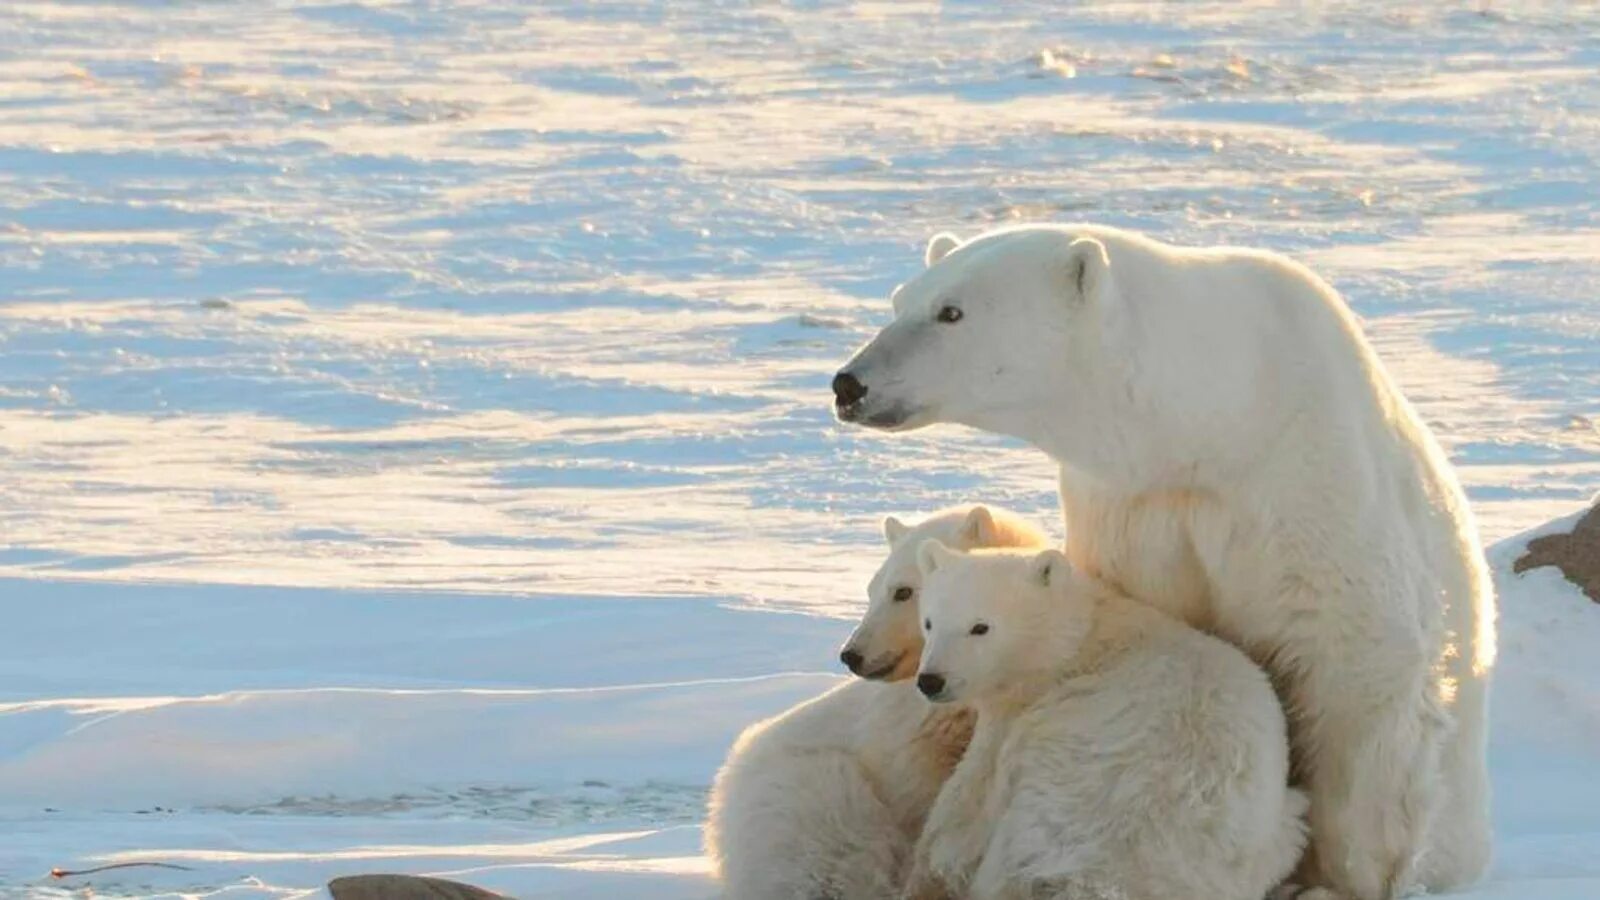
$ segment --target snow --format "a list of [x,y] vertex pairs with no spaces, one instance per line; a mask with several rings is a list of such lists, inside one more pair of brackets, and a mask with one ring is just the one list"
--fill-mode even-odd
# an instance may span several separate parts
[[[106,896],[202,895],[227,888],[229,896],[298,896],[343,873],[404,870],[453,877],[525,897],[632,896],[707,898],[716,894],[698,845],[705,785],[738,729],[836,683],[826,664],[849,625],[842,620],[691,600],[513,598],[15,580],[4,585],[8,608],[21,617],[0,641],[9,701],[0,705],[1,885],[49,891],[48,870],[144,860],[186,866],[185,871],[137,868],[66,880]],[[1529,537],[1573,523],[1572,515],[1491,548],[1503,609],[1492,734],[1499,853],[1493,882],[1463,897],[1559,900],[1600,896],[1600,784],[1592,776],[1600,754],[1600,609],[1552,569],[1509,574]],[[68,638],[59,632],[67,622],[86,624]]]
[[[833,424],[825,387],[836,365],[888,316],[887,292],[917,265],[927,235],[1025,219],[1092,220],[1147,230],[1178,243],[1245,243],[1290,251],[1336,283],[1460,470],[1499,572],[1503,617],[1493,742],[1499,853],[1493,882],[1464,897],[1545,900],[1600,896],[1600,612],[1551,570],[1506,575],[1526,531],[1572,513],[1600,486],[1600,8],[1569,3],[1123,3],[983,5],[892,3],[745,9],[706,4],[348,2],[169,5],[108,1],[0,5],[0,641],[0,894],[295,896],[349,871],[441,873],[524,896],[710,896],[696,828],[708,778],[738,728],[835,682],[835,655],[879,557],[877,518],[981,498],[1055,520],[1054,477],[1042,456],[1015,443],[955,428],[887,437]],[[174,862],[193,871],[134,868],[52,883],[47,871],[126,860]]]

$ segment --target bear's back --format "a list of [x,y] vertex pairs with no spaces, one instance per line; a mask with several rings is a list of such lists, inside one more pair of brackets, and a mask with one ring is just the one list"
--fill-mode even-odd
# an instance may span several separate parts
[[1204,842],[1212,828],[1217,852],[1261,838],[1245,832],[1279,827],[1278,818],[1241,810],[1278,810],[1289,776],[1286,720],[1267,675],[1235,647],[1131,600],[1143,620],[1141,638],[1094,672],[1064,679],[1017,719],[1008,735],[1001,770],[1012,767],[1012,802],[1041,805],[1037,815],[1057,818],[1074,838],[1097,846],[1150,845],[1152,833],[1177,828]]

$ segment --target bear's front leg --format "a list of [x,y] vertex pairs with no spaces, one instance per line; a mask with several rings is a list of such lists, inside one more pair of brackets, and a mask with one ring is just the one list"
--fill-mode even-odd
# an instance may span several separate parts
[[911,870],[902,893],[903,900],[936,900],[964,895],[973,872],[978,867],[994,829],[988,809],[1003,731],[993,722],[986,728],[983,716],[979,713],[977,727],[966,752],[939,793],[916,843]]
[[920,853],[918,859],[911,871],[900,894],[900,900],[957,900],[944,881],[932,872]]
[[1297,674],[1291,678],[1292,705],[1300,714],[1293,730],[1307,770],[1312,848],[1317,867],[1316,880],[1353,900],[1392,900],[1417,890],[1416,866],[1425,843],[1438,792],[1441,741],[1449,721],[1435,695],[1426,659],[1417,642],[1405,640],[1324,641],[1290,649]]
[[974,852],[972,846],[983,827],[983,810],[981,806],[964,803],[972,795],[953,779],[941,794],[915,847],[911,868],[901,894],[902,900],[952,900],[965,892],[963,888],[979,861],[982,845]]

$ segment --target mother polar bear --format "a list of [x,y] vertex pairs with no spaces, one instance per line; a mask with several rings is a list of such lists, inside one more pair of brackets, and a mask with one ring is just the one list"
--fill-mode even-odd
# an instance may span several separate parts
[[928,245],[925,271],[894,292],[894,320],[854,356],[832,383],[840,419],[894,432],[948,421],[1019,437],[1047,451],[1060,465],[1060,490],[1072,563],[1246,649],[1271,670],[1292,715],[1297,764],[1311,795],[1312,846],[1301,879],[1364,900],[1458,887],[1482,877],[1489,855],[1486,731],[1488,679],[1494,656],[1494,598],[1471,512],[1440,448],[1389,378],[1335,290],[1308,269],[1276,254],[1236,249],[1181,249],[1105,226],[1031,226],[989,233],[967,242],[939,234]]

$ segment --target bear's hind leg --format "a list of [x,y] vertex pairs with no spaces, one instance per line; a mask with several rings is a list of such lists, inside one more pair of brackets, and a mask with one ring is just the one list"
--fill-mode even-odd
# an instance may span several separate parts
[[1334,654],[1306,661],[1305,676],[1297,680],[1295,691],[1301,717],[1294,732],[1307,764],[1312,840],[1323,883],[1356,900],[1392,900],[1418,888],[1416,867],[1425,843],[1436,800],[1440,760],[1440,739],[1447,721],[1432,696],[1424,665],[1397,677],[1395,659],[1383,650],[1370,648],[1367,652]]
[[1451,709],[1453,727],[1445,740],[1441,761],[1440,803],[1429,833],[1427,847],[1420,863],[1420,881],[1427,890],[1438,894],[1466,888],[1482,879],[1492,859],[1492,839],[1489,818],[1489,787],[1486,753],[1489,684],[1487,675],[1467,673],[1461,677]]

